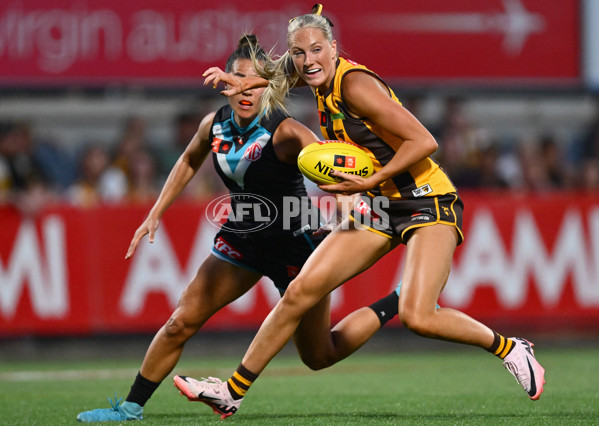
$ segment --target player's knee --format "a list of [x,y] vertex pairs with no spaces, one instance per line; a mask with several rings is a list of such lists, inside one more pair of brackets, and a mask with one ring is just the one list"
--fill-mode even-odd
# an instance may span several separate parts
[[303,363],[309,368],[314,371],[322,370],[323,369],[329,367],[338,361],[334,357],[324,353],[311,353],[309,354],[300,354],[300,357]]
[[431,336],[432,322],[431,314],[406,306],[400,308],[398,315],[403,325],[411,331],[422,336]]
[[192,336],[200,328],[187,323],[177,316],[173,315],[169,319],[165,325],[164,328],[165,335],[170,339],[186,340]]
[[284,308],[292,312],[304,313],[318,301],[314,299],[310,293],[306,291],[306,287],[300,277],[298,277],[292,281],[286,290],[281,302]]

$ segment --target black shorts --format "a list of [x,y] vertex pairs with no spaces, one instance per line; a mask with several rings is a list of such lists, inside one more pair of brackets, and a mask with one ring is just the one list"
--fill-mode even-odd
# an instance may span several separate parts
[[462,223],[463,203],[457,193],[450,193],[446,195],[395,200],[390,200],[385,197],[379,197],[373,198],[363,194],[351,213],[353,221],[373,232],[389,237],[399,237],[402,244],[406,244],[414,231],[421,227],[439,224],[445,224],[456,228],[458,235],[458,246],[463,240]]
[[305,262],[314,250],[326,235],[314,236],[310,229],[293,233],[288,231],[275,234],[263,234],[259,232],[239,233],[221,229],[215,237],[213,247],[211,251],[214,256],[226,261],[270,278],[279,290],[284,291],[298,273]]

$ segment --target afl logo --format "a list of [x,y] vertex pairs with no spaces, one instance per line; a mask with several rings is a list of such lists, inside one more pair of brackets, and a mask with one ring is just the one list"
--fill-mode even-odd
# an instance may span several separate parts
[[277,209],[274,203],[261,195],[240,193],[232,193],[229,195],[224,195],[216,198],[209,203],[205,211],[205,215],[209,223],[217,228],[240,233],[246,233],[259,231],[268,227],[275,221],[278,215]]
[[259,142],[254,142],[247,148],[244,154],[244,158],[252,162],[257,160],[261,157],[262,147]]

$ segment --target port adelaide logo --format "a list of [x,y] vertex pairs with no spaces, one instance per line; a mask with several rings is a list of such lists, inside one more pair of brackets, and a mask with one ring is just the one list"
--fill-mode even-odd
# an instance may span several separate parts
[[274,203],[265,197],[256,194],[236,193],[232,193],[215,198],[209,203],[205,211],[206,217],[210,224],[219,229],[221,229],[243,233],[255,232],[267,228],[274,223],[278,216],[278,212]]

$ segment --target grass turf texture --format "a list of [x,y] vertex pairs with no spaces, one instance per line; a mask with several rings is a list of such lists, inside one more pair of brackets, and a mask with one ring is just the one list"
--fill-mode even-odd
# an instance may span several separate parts
[[[502,366],[499,360],[481,350],[466,348],[454,351],[416,352],[385,354],[357,354],[327,370],[312,372],[302,365],[297,356],[280,356],[275,359],[251,389],[238,413],[223,422],[227,424],[252,425],[276,424],[287,425],[360,425],[366,424],[389,425],[427,425],[444,424],[467,425],[538,425],[597,424],[599,417],[599,395],[597,365],[599,349],[536,348],[539,359],[547,371],[545,391],[538,402],[530,401],[522,389]],[[109,407],[106,396],[126,396],[140,361],[127,359],[118,361],[54,362],[1,362],[0,370],[0,425],[75,425],[77,413],[84,410]],[[178,425],[223,424],[205,404],[189,402],[177,393],[169,376],[146,406],[142,425]],[[211,375],[227,378],[240,358],[190,360],[189,355],[173,372],[197,377]]]

